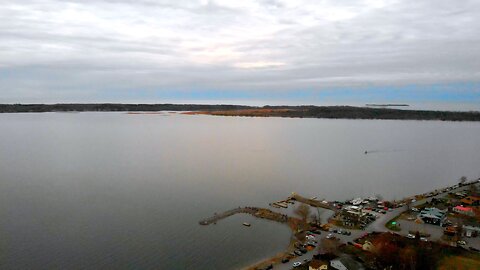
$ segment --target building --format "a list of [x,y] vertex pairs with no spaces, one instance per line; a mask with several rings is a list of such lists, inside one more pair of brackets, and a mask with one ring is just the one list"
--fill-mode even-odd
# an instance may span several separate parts
[[474,206],[480,206],[480,197],[474,196],[469,196],[462,199],[461,202],[463,205]]
[[443,211],[437,208],[426,208],[422,210],[418,216],[424,223],[432,224],[441,226],[445,219],[446,213],[446,211]]
[[466,224],[462,226],[464,234],[467,237],[477,237],[479,234],[480,236],[480,225],[474,222],[467,222]]
[[362,270],[365,268],[360,263],[347,256],[344,256],[340,257],[330,261],[330,263],[331,269],[342,270]]
[[368,251],[373,251],[375,247],[374,246],[370,241],[365,241],[365,242],[362,247],[363,250]]
[[444,234],[448,236],[453,236],[457,235],[458,229],[456,226],[447,226],[444,230]]
[[309,265],[309,270],[327,270],[331,269],[331,268],[328,261],[318,260],[312,260]]
[[457,213],[460,214],[464,215],[473,216],[475,215],[473,209],[474,208],[461,206],[457,206],[453,208],[452,211]]
[[340,270],[348,270],[348,269],[343,263],[340,259],[335,259],[330,262],[331,267],[333,267],[333,269]]
[[343,223],[345,226],[349,226],[353,227],[359,225],[368,223],[368,217],[366,212],[363,212],[361,207],[355,206],[348,206],[343,209],[342,210],[342,217]]

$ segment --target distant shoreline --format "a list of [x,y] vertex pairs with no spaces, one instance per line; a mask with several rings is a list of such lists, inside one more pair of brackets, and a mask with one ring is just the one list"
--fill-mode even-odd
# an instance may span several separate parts
[[[51,112],[147,112],[170,111],[184,112],[187,114],[200,114],[224,116],[270,117],[307,118],[350,119],[374,119],[397,120],[429,120],[452,121],[480,121],[480,111],[474,111],[470,112],[448,111],[414,110],[405,110],[388,108],[384,107],[379,108],[344,106],[267,106],[259,107],[255,106],[233,105],[213,105],[191,104],[130,104],[101,103],[97,104],[0,104],[0,113],[28,113]],[[406,104],[397,104],[396,106],[406,106]],[[390,105],[385,103],[384,106]]]
[[411,105],[405,104],[365,104],[365,106],[370,107],[408,107]]

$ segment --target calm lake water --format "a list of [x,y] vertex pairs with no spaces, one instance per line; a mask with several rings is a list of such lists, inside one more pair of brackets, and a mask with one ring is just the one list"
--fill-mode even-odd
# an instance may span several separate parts
[[[123,113],[45,113],[41,114],[0,114],[0,269],[237,269],[283,250],[289,242],[290,232],[286,226],[241,215],[232,217],[210,226],[198,226],[198,220],[220,211],[247,205],[267,207],[269,202],[285,198],[293,191],[309,196],[334,200],[379,194],[388,199],[396,199],[452,184],[463,175],[471,178],[480,176],[480,123],[462,123],[431,121],[342,120],[191,116],[174,114],[154,115],[134,115]],[[244,220],[253,224],[249,229],[241,225]]]

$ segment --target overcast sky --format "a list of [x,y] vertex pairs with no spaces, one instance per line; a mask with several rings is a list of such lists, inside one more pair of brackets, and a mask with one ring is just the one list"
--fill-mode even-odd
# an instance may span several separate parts
[[456,103],[480,103],[480,0],[322,0],[311,1],[263,0],[254,1],[163,0],[89,0],[67,1],[41,0],[0,0],[0,102],[151,102],[174,101],[250,101],[254,100],[313,103],[324,101],[339,102],[346,101],[415,101],[418,95],[421,102],[442,102],[452,97]]

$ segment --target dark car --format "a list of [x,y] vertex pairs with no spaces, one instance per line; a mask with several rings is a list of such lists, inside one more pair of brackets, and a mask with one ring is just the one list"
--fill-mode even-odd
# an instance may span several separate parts
[[282,263],[286,263],[290,261],[287,257],[284,257],[281,261]]
[[298,256],[302,256],[304,254],[299,250],[298,249],[293,252]]

